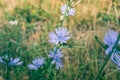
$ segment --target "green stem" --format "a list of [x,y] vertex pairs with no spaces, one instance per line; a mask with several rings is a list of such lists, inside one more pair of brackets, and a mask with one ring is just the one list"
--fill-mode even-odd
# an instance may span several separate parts
[[117,39],[113,47],[111,52],[110,52],[106,58],[105,63],[104,61],[103,65],[97,75],[96,79],[95,80],[99,79],[99,77],[103,70],[105,66],[108,62],[115,48],[116,43],[117,44],[120,37],[120,34],[119,34]]
[[[9,74],[10,70],[9,62],[8,60],[7,62],[7,80],[10,80]],[[8,59],[9,61],[10,57],[10,53],[11,43],[10,41],[8,46],[7,53]]]
[[50,65],[49,72],[49,79],[47,80],[52,80],[53,75],[52,77],[51,74],[52,76],[52,65]]
[[5,80],[10,80],[9,77],[9,71],[10,69],[8,63],[7,65],[7,79]]
[[[56,77],[57,75],[58,74],[60,70],[57,70],[55,74]],[[55,76],[55,80],[58,80],[56,78]]]
[[97,36],[95,36],[95,40],[105,49],[107,49],[107,46],[104,45]]
[[42,57],[40,53],[39,53],[35,47],[33,47],[33,48],[37,54],[41,57]]

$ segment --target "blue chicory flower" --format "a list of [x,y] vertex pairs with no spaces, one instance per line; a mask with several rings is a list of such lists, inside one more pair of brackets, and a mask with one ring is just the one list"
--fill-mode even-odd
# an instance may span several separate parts
[[113,53],[111,57],[111,60],[116,64],[119,69],[120,69],[120,51],[117,51]]
[[[112,49],[116,42],[118,37],[119,33],[113,30],[110,30],[107,32],[106,33],[103,40],[104,42],[108,47],[105,51],[106,54],[108,55],[112,50]],[[112,60],[110,61],[112,61],[116,64],[117,64],[118,67],[120,67],[120,51],[116,48],[114,48],[113,52],[110,59]],[[119,42],[115,45],[120,45],[120,41],[117,41]]]
[[12,58],[8,59],[8,56],[2,57],[0,55],[0,62],[6,64],[7,64],[11,66],[16,65],[22,65],[23,61],[20,61],[20,58]]
[[[65,13],[67,15],[65,16],[70,16],[71,15],[72,17],[75,13],[75,12],[74,8],[72,8],[69,6],[66,5],[68,4],[64,4],[61,8],[61,12],[64,16]],[[66,13],[66,9],[68,12]]]
[[107,54],[111,51],[118,37],[119,33],[118,33],[113,30],[109,30],[105,35],[103,40],[104,42],[108,47],[105,52]]
[[23,61],[20,61],[20,58],[11,58],[9,64],[7,65],[22,65],[23,63]]
[[62,44],[67,42],[67,40],[69,40],[71,38],[69,34],[70,32],[66,29],[68,28],[65,28],[61,27],[63,28],[59,27],[55,29],[55,32],[51,32],[49,35],[49,40],[50,38],[49,42],[56,44],[60,44],[58,43]]
[[40,57],[36,58],[32,61],[32,63],[28,65],[28,68],[32,70],[38,70],[38,68],[40,68],[45,62],[45,58],[38,58]]
[[51,58],[52,58],[52,62],[51,63],[56,65],[56,68],[57,70],[62,68],[63,67],[61,57],[62,59],[63,55],[60,49],[56,48],[54,48],[54,50],[49,52],[49,53],[48,57]]

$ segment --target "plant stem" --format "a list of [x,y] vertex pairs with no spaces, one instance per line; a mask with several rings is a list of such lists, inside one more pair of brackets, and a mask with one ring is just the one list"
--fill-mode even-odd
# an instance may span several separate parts
[[8,63],[7,66],[7,80],[11,80],[9,78],[9,71],[10,69]]
[[100,40],[97,36],[95,36],[95,40],[105,49],[107,48]]
[[53,76],[51,76],[52,74],[52,65],[50,65],[49,72],[49,79],[47,80],[52,80]]

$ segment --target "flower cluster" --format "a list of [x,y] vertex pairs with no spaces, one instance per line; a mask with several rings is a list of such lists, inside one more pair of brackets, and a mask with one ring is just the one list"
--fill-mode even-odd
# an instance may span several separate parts
[[[67,29],[68,28],[60,27],[59,27],[55,29],[55,32],[50,32],[49,35],[49,42],[52,43],[56,44],[56,46],[57,46],[59,43],[61,47],[61,44],[67,43],[67,41],[71,38],[70,33]],[[55,47],[52,52],[52,49],[49,53],[48,57],[51,58],[52,61],[51,62],[52,66],[54,64],[55,65],[57,70],[62,68],[63,66],[61,57],[62,59],[63,55],[60,49],[59,48]],[[45,58],[36,58],[31,62],[33,63],[28,64],[28,68],[32,70],[38,70],[45,62]],[[72,15],[76,14],[75,13],[75,10],[66,4],[62,6],[61,9],[62,14],[67,16]]]
[[[56,46],[57,46],[59,43],[61,47],[61,44],[67,43],[67,41],[71,38],[70,33],[67,29],[68,28],[60,27],[59,27],[55,29],[55,32],[50,32],[49,37],[49,42],[52,43],[56,44]],[[52,66],[54,64],[55,65],[57,70],[62,68],[63,66],[61,57],[62,59],[63,55],[60,49],[59,48],[55,47],[52,52],[52,49],[49,53],[48,57],[51,58],[52,61],[51,62]],[[33,63],[28,64],[28,68],[32,70],[38,70],[45,62],[45,58],[36,58],[31,62]],[[75,12],[73,8],[70,7],[65,4],[65,5],[62,6],[61,9],[62,14],[66,14],[66,16],[73,15],[74,15]],[[65,12],[68,10],[68,13]]]
[[71,16],[69,15],[73,16],[75,13],[75,12],[74,8],[72,8],[66,4],[64,4],[61,8],[61,12],[64,16],[64,14],[67,16]]
[[[117,43],[116,43],[119,33],[114,31],[115,30],[110,30],[107,32],[106,33],[103,40],[104,42],[108,47],[105,51],[106,54],[108,55],[112,50],[115,45],[120,45],[120,43],[119,39]],[[112,54],[110,60],[111,58],[111,62],[112,61],[116,64],[117,64],[118,67],[120,67],[120,51],[115,47]]]
[[[49,42],[52,43],[56,44],[56,45],[60,44],[61,47],[62,45],[61,44],[67,43],[67,41],[71,38],[70,33],[67,29],[68,28],[61,27],[59,27],[55,29],[55,32],[50,32],[49,35]],[[52,49],[49,53],[48,57],[52,59],[51,65],[52,64],[54,64],[55,65],[57,70],[61,69],[63,66],[61,57],[62,59],[63,55],[61,51],[58,47],[54,47],[53,52]],[[75,14],[75,10],[69,6],[67,5],[69,4],[64,4],[61,8],[61,12],[62,14],[67,16],[74,15]]]
[[[63,67],[62,63],[62,59],[60,59],[64,56],[63,55],[60,49],[55,47],[53,51],[51,51],[53,50],[49,51],[49,53],[48,57],[52,59],[52,60],[51,64],[55,64],[56,66],[56,68],[57,70],[62,68]],[[39,58],[35,58],[32,62],[33,63],[28,64],[28,68],[32,70],[38,70],[45,62],[45,58],[43,58],[37,57]]]
[[[67,29],[68,28],[61,27],[59,27],[55,29],[55,32],[51,32],[49,35],[49,42],[52,43],[57,44],[55,45],[59,44],[63,44],[67,42],[67,40],[69,40],[71,38],[70,33]],[[52,62],[51,63],[56,65],[56,68],[57,70],[62,68],[63,66],[61,57],[62,59],[63,55],[60,49],[55,47],[53,50],[54,51],[50,51],[48,57],[51,58],[52,58]]]

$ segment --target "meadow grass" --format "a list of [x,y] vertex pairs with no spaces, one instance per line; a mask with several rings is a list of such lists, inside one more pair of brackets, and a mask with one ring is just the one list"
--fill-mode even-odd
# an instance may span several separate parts
[[[108,29],[113,29],[119,32],[120,21],[119,17],[120,13],[120,1],[118,0],[72,0],[71,6],[75,8],[75,14],[76,15],[65,18],[63,25],[64,26],[68,28],[72,35],[72,37],[68,42],[69,47],[64,46],[61,48],[64,55],[63,59],[64,67],[60,70],[58,74],[57,75],[57,71],[53,71],[50,76],[55,75],[54,79],[50,79],[48,74],[44,72],[30,71],[27,66],[35,57],[40,56],[46,57],[51,49],[55,46],[48,42],[49,37],[48,37],[50,32],[54,31],[58,24],[59,26],[60,24],[61,15],[60,8],[62,5],[67,3],[67,0],[35,0],[37,1],[29,0],[0,0],[0,19],[1,17],[0,26],[0,55],[4,56],[5,54],[9,53],[15,57],[20,57],[24,61],[23,66],[15,66],[10,68],[10,80],[65,80],[95,80],[96,77],[100,69],[105,61],[106,56],[105,51],[97,42],[94,37],[97,36],[103,41],[103,37],[106,31],[110,30]],[[120,79],[119,74],[120,73],[119,69],[117,69],[115,64],[109,60],[101,74],[98,80],[118,80]],[[7,75],[6,74],[6,68],[4,64],[0,64],[0,80],[2,80],[6,79]],[[9,24],[10,19],[11,20],[18,20],[19,22],[17,26],[13,26]],[[44,76],[39,75],[44,73]],[[50,72],[49,70],[46,72]],[[37,76],[35,75],[38,74]]]

